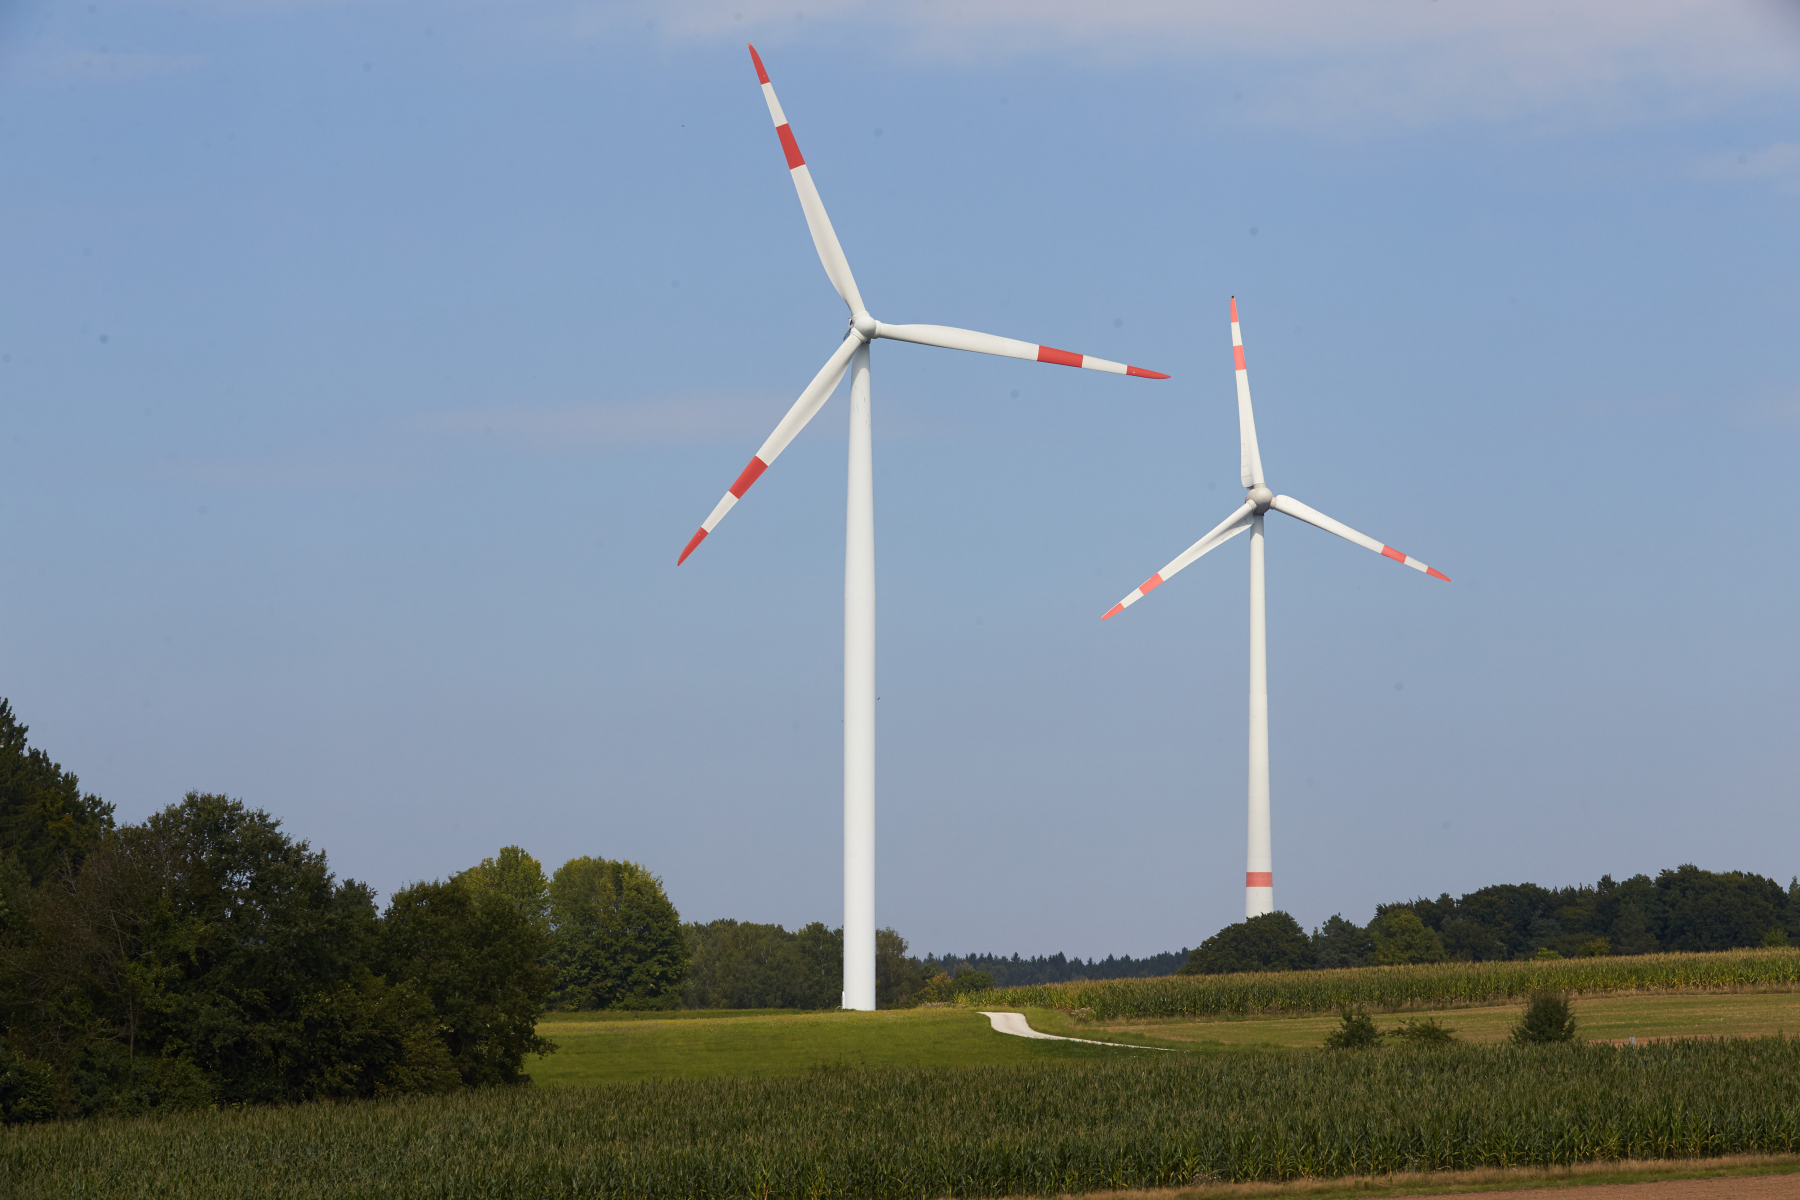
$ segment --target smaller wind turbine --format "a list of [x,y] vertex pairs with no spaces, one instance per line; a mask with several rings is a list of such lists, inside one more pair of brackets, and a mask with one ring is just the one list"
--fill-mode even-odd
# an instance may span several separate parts
[[1273,493],[1266,483],[1255,429],[1237,306],[1233,296],[1230,308],[1240,426],[1240,475],[1248,496],[1236,511],[1103,615],[1104,621],[1133,604],[1199,558],[1245,530],[1251,531],[1250,586],[1250,686],[1249,707],[1248,844],[1246,879],[1246,918],[1274,912],[1271,851],[1265,589],[1264,514],[1272,508],[1448,583],[1446,575],[1287,496]]

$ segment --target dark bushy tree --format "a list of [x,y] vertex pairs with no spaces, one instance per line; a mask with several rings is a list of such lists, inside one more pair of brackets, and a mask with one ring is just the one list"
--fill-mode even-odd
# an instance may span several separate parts
[[1706,951],[1760,945],[1767,930],[1786,927],[1787,892],[1774,880],[1742,872],[1713,873],[1690,864],[1659,873],[1655,887],[1662,899],[1665,916],[1660,940],[1665,949]]
[[684,1005],[690,1008],[776,1008],[821,1009],[837,1007],[841,1000],[842,933],[816,922],[792,933],[780,926],[722,919],[702,925],[694,923],[684,927],[692,954],[692,964],[684,991]]
[[129,1112],[214,1103],[288,1102],[328,1096],[370,1095],[435,1086],[443,1051],[432,1049],[438,1022],[430,1007],[392,990],[368,969],[378,927],[370,892],[358,882],[334,880],[323,855],[285,836],[274,817],[223,796],[193,793],[139,825],[118,828],[90,848],[78,872],[69,867],[24,897],[8,887],[12,920],[0,938],[0,1003],[8,1030],[56,1078],[58,1112]]
[[1439,962],[1447,956],[1440,933],[1426,926],[1413,908],[1401,906],[1387,910],[1371,923],[1370,932],[1375,944],[1371,961],[1378,965]]
[[[925,983],[925,967],[918,958],[907,956],[908,942],[891,927],[876,931],[876,997],[878,1009],[903,1007],[911,1003]],[[988,975],[988,986],[993,987],[992,975]]]
[[114,824],[113,806],[80,791],[78,777],[51,760],[44,750],[30,748],[27,743],[28,727],[19,723],[8,701],[0,697],[0,859],[16,859],[33,885],[42,884],[65,866],[79,866],[82,858]]
[[1367,930],[1343,918],[1341,914],[1335,914],[1315,930],[1311,938],[1314,964],[1317,969],[1328,969],[1361,966],[1368,960],[1374,949],[1373,941]]
[[379,964],[387,979],[425,998],[451,1062],[462,1083],[473,1086],[523,1082],[523,1058],[555,1048],[534,1031],[551,991],[554,973],[539,962],[549,948],[549,935],[510,898],[495,890],[476,890],[457,878],[448,881],[416,884],[394,894],[381,924]]
[[1203,942],[1180,972],[1184,974],[1212,974],[1306,969],[1312,965],[1312,944],[1290,914],[1276,911],[1228,926]]
[[678,1007],[691,961],[679,916],[657,877],[636,863],[581,857],[570,860],[557,870],[549,885],[551,920],[550,964],[555,972],[555,1004],[569,1010],[616,1008],[657,1009]]

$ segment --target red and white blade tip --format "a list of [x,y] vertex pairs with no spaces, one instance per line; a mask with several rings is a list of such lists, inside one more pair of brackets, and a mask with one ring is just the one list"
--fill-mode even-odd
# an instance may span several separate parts
[[769,465],[759,455],[753,457],[700,528],[690,540],[678,558],[678,567],[710,533],[717,523],[757,480]]
[[1148,579],[1123,600],[1101,617],[1103,621],[1120,612],[1165,582],[1160,572]]
[[1380,552],[1385,557],[1389,558],[1446,582],[1451,582],[1450,578],[1439,571],[1391,547],[1384,544]]
[[1239,321],[1237,308],[1234,295],[1230,300],[1230,318],[1231,322],[1235,323]]
[[763,63],[753,44],[748,46],[755,67],[760,84],[768,84],[770,79]]
[[[1093,369],[1108,370],[1117,373],[1122,365],[1044,345],[1038,345],[1036,356],[1036,362],[1080,368],[1087,367]],[[1123,373],[1129,376],[1157,379],[1168,379],[1169,375],[1134,366],[1123,365]]]

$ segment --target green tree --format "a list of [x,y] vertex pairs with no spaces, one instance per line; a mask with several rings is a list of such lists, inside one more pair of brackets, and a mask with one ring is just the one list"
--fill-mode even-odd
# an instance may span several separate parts
[[1637,955],[1655,952],[1658,948],[1657,940],[1651,931],[1643,908],[1635,904],[1622,906],[1613,924],[1609,941],[1613,953],[1621,955]]
[[1416,912],[1406,906],[1391,909],[1371,923],[1370,929],[1374,942],[1373,963],[1380,965],[1443,961],[1446,956],[1443,941],[1438,932],[1427,927]]
[[0,859],[16,858],[34,886],[43,883],[66,865],[78,866],[82,858],[114,824],[114,806],[80,791],[78,777],[51,760],[43,750],[30,748],[27,743],[28,727],[18,722],[8,701],[0,697]]
[[1575,1040],[1576,1022],[1567,999],[1558,993],[1540,991],[1533,994],[1521,1019],[1511,1032],[1511,1040],[1518,1044],[1541,1044],[1566,1043]]
[[[123,1112],[214,1103],[289,1102],[333,1095],[369,1095],[403,1090],[429,1073],[429,1062],[411,1050],[437,1028],[430,1009],[385,996],[387,984],[368,970],[378,923],[367,887],[333,878],[323,854],[285,836],[278,820],[229,797],[190,793],[181,803],[107,834],[91,847],[78,872],[68,867],[26,897],[8,896],[25,902],[0,941],[0,1002],[7,1027],[57,1077],[60,1112]],[[332,999],[347,988],[366,1004],[360,1018]]]
[[629,862],[582,857],[569,860],[555,872],[549,887],[551,906],[551,938],[549,960],[555,972],[555,1004],[566,1009],[638,1008],[645,1009],[676,1008],[690,966],[690,952],[677,911],[665,895],[660,880],[642,866]]
[[475,892],[492,892],[506,898],[532,923],[547,928],[550,908],[549,885],[540,863],[519,846],[505,846],[493,857],[483,859],[481,863],[457,875]]
[[1786,925],[1787,892],[1774,880],[1744,872],[1709,872],[1690,864],[1659,873],[1655,886],[1663,901],[1665,916],[1661,941],[1666,948],[1677,951],[1697,950],[1706,951],[1759,945],[1766,930]]
[[1306,969],[1312,965],[1312,943],[1290,915],[1279,911],[1258,916],[1226,927],[1200,944],[1178,974],[1212,974]]
[[535,1033],[536,1024],[545,1010],[555,976],[539,962],[549,948],[549,934],[526,916],[511,899],[496,891],[473,889],[460,879],[417,883],[394,894],[381,922],[378,964],[387,981],[408,987],[429,1001],[441,1040],[462,1083],[475,1086],[524,1082],[523,1061],[526,1055],[549,1053],[555,1046]]
[[[883,928],[876,933],[876,999],[878,1008],[906,1007],[925,983],[924,966],[917,957],[907,957],[908,942],[892,928]],[[990,975],[988,987],[993,986]]]
[[841,988],[841,939],[817,923],[796,933],[779,926],[723,919],[708,923],[684,926],[692,958],[682,995],[685,1007],[733,1009],[782,1008],[819,1009],[838,1006]]
[[1344,918],[1339,914],[1334,914],[1320,927],[1314,930],[1311,941],[1315,968],[1324,969],[1353,967],[1363,965],[1373,951],[1373,942],[1367,930]]

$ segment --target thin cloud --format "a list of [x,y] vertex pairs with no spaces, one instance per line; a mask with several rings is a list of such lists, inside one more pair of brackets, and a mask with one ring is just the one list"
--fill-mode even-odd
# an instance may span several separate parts
[[421,427],[430,432],[499,439],[527,443],[540,448],[585,449],[631,446],[692,444],[727,438],[751,438],[766,435],[785,413],[789,401],[731,397],[687,397],[644,402],[524,408],[500,407],[443,413],[422,420]]
[[1249,5],[1207,0],[928,0],[903,6],[848,0],[777,4],[771,0],[668,0],[654,4],[601,3],[575,9],[577,27],[593,34],[649,25],[671,38],[757,37],[777,46],[827,34],[840,44],[852,34],[866,46],[973,64],[1023,54],[1074,54],[1112,66],[1169,58],[1205,59],[1242,75],[1259,73],[1241,108],[1252,120],[1290,125],[1429,124],[1455,119],[1543,118],[1615,121],[1669,113],[1711,111],[1752,96],[1800,91],[1800,22],[1780,0],[1660,0],[1572,5],[1556,0],[1471,3],[1466,0],[1283,0]]
[[1706,177],[1744,182],[1772,182],[1781,192],[1800,195],[1800,143],[1784,142],[1770,145],[1759,150],[1717,156],[1701,164],[1701,173]]
[[182,74],[200,67],[205,60],[199,55],[158,53],[146,51],[95,49],[40,44],[24,51],[14,58],[9,70],[16,78],[41,86],[121,85]]

